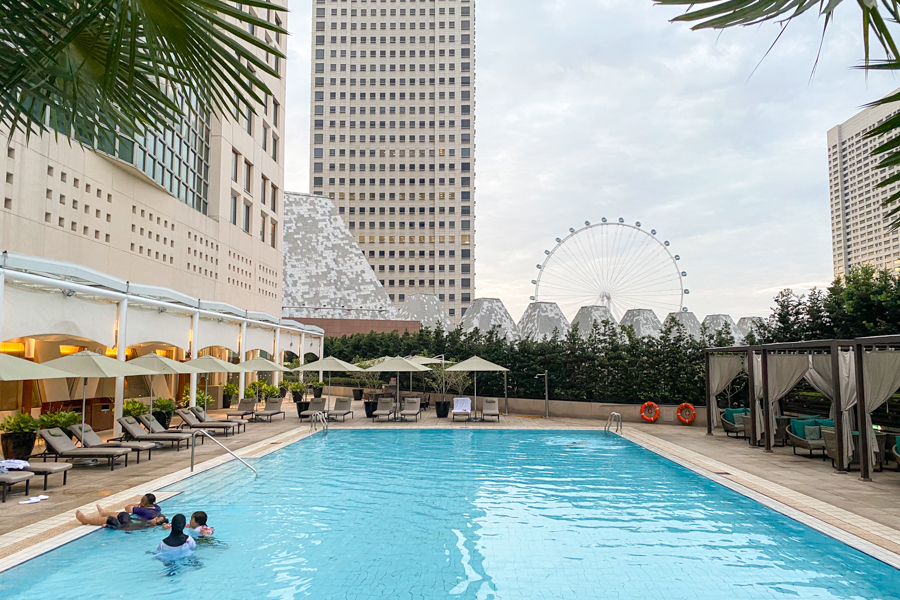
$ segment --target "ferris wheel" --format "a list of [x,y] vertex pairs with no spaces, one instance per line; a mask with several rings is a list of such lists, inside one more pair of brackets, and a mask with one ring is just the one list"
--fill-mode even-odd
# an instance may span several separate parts
[[582,306],[595,305],[606,306],[619,321],[628,309],[636,308],[651,309],[663,317],[670,312],[685,311],[684,296],[691,292],[683,287],[683,279],[688,275],[678,267],[679,255],[674,255],[669,251],[670,242],[656,237],[657,231],[641,229],[641,223],[628,224],[620,217],[615,223],[603,218],[601,223],[592,224],[587,221],[581,229],[570,228],[568,237],[556,239],[557,245],[551,250],[546,250],[544,262],[537,265],[539,272],[537,279],[531,282],[536,286],[531,301],[556,302],[569,319]]

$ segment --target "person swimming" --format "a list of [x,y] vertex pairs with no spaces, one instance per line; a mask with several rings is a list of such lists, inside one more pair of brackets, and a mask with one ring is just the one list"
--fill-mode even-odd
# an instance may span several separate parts
[[121,531],[133,531],[153,527],[161,524],[165,524],[167,520],[164,516],[158,515],[152,519],[148,520],[139,519],[134,521],[128,511],[112,511],[103,509],[97,504],[98,515],[94,517],[88,516],[79,510],[75,512],[76,519],[82,524],[99,526]]
[[[183,531],[188,535],[195,539],[211,536],[215,533],[214,529],[207,525],[208,517],[204,511],[197,511],[192,514],[189,522]],[[171,529],[172,524],[165,524],[162,529]]]
[[139,504],[125,505],[125,511],[141,519],[147,520],[151,520],[157,517],[161,514],[161,509],[156,502],[155,494],[149,493],[142,496]]
[[186,519],[184,515],[179,513],[174,516],[171,521],[171,531],[168,537],[162,540],[157,547],[157,551],[164,560],[179,559],[190,555],[196,544],[193,538],[184,532],[186,524]]

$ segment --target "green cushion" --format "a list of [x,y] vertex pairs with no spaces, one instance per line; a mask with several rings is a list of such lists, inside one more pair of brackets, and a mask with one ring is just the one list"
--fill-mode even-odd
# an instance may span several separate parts
[[805,439],[810,440],[822,440],[821,427],[817,426],[806,426],[804,429],[805,435]]
[[896,443],[895,447],[897,448],[898,452],[900,452],[900,436],[897,436],[895,441]]
[[741,415],[749,413],[749,409],[745,408],[737,409],[726,408],[724,415],[724,419],[733,424],[736,424],[736,416],[738,419]]
[[832,428],[835,427],[834,419],[816,419],[816,425],[820,427],[828,427]]
[[809,419],[805,420],[795,419],[790,420],[791,433],[795,436],[802,439],[806,439],[805,434],[805,427],[810,426],[818,426],[816,419]]

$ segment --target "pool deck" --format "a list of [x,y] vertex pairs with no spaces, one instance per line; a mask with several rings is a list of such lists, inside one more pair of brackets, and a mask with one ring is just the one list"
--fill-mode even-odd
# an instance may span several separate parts
[[[777,448],[769,455],[719,431],[709,437],[702,428],[676,425],[627,423],[624,429],[624,437],[767,503],[780,505],[788,515],[795,510],[798,518],[810,517],[825,525],[833,537],[854,536],[873,546],[873,555],[880,551],[883,560],[900,566],[900,473],[891,470],[873,474],[873,482],[860,482],[857,472],[838,475],[827,461],[792,455],[791,448]],[[32,478],[31,496],[45,493],[51,498],[36,504],[18,505],[25,497],[18,485],[0,506],[0,571],[60,544],[95,530],[91,527],[81,527],[74,518],[76,508],[92,515],[96,502],[110,509],[137,500],[142,493],[157,490],[190,476],[190,451],[155,451],[152,462],[143,458],[139,466],[130,458],[128,468],[76,467],[70,470],[68,486],[61,486],[61,476],[51,476],[47,492],[41,492],[42,477]],[[354,419],[330,424],[331,429],[452,429],[457,428],[545,430],[603,429],[605,422],[568,418],[547,419],[516,415],[501,416],[500,422],[467,422],[436,418],[432,408],[416,422],[375,423],[365,418],[362,403],[354,403]],[[300,423],[293,405],[284,404],[288,418],[249,425],[245,433],[218,439],[242,457],[259,457],[310,434],[308,422]],[[234,459],[212,442],[197,447],[195,474]],[[215,418],[224,418],[225,411],[211,411]]]

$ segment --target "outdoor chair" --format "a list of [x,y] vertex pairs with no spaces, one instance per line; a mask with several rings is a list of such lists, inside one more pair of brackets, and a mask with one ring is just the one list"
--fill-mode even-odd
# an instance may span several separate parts
[[351,409],[351,398],[347,397],[338,397],[335,401],[334,407],[326,412],[329,419],[335,419],[340,415],[342,423],[346,419],[346,415],[350,415],[352,420],[353,411]]
[[63,477],[63,485],[67,485],[67,472],[73,467],[72,463],[66,462],[61,463],[57,462],[52,463],[42,462],[38,463],[32,462],[29,466],[22,469],[22,471],[29,472],[34,474],[43,476],[43,490],[47,490],[49,475],[62,473]]
[[743,427],[743,432],[744,436],[748,441],[749,445],[754,445],[758,444],[758,440],[751,439],[752,426],[751,421],[752,417],[749,413],[740,415],[740,420]]
[[746,437],[744,423],[742,418],[745,413],[742,411],[736,411],[732,409],[719,410],[719,420],[727,436],[734,434],[734,437]]
[[[831,459],[833,468],[836,468],[838,456],[837,434],[835,428],[825,427],[821,427],[822,438],[825,444],[826,455]],[[858,456],[857,451],[854,447],[848,468],[848,469],[854,464],[858,466]]]
[[152,459],[152,450],[162,447],[159,443],[147,441],[117,441],[103,442],[90,425],[82,423],[69,426],[68,429],[81,443],[82,447],[91,448],[107,448],[116,447],[129,448],[135,451],[137,455],[137,463],[140,464],[140,453],[147,450],[148,456],[148,460]]
[[299,416],[300,416],[300,421],[302,422],[304,418],[311,419],[314,414],[318,412],[326,412],[326,399],[313,399],[310,403],[308,410],[302,411]]
[[496,398],[484,398],[481,412],[483,420],[492,417],[496,417],[499,424],[501,414],[499,410],[499,400]]
[[237,425],[237,433],[240,433],[242,425],[244,427],[244,431],[246,431],[246,425],[248,421],[244,419],[238,418],[222,420],[215,420],[203,408],[195,406],[190,408],[190,410],[202,424],[217,423],[229,423]]
[[14,485],[23,482],[25,483],[25,495],[29,496],[29,483],[31,478],[34,477],[34,473],[23,471],[11,471],[8,473],[0,474],[0,495],[2,495],[2,502],[5,503],[8,490]]
[[245,398],[240,400],[238,406],[234,411],[226,413],[226,417],[233,418],[243,419],[248,416],[252,418],[256,412],[255,405],[256,407],[256,400],[252,398],[249,399]]
[[379,398],[377,402],[376,409],[372,414],[373,423],[379,417],[385,416],[389,419],[395,414],[394,401],[392,398]]
[[266,417],[270,423],[272,418],[280,414],[284,418],[286,418],[286,414],[282,409],[283,398],[268,398],[265,405],[265,409],[261,411],[257,411],[255,417]]
[[404,407],[399,413],[401,420],[406,420],[406,417],[414,417],[417,422],[418,418],[422,411],[421,406],[421,398],[406,398]]
[[788,427],[787,434],[790,442],[793,448],[793,452],[796,456],[798,447],[799,448],[807,450],[810,458],[814,457],[813,452],[821,449],[823,458],[827,457],[825,444],[825,440],[809,440],[796,436]]
[[112,471],[114,470],[115,460],[121,457],[125,457],[125,466],[127,467],[130,448],[80,448],[74,445],[70,436],[58,428],[39,430],[39,435],[45,440],[47,449],[43,455],[46,462],[46,453],[54,454],[54,463],[61,457],[68,458],[106,459]]
[[470,420],[471,412],[471,398],[454,398],[454,403],[451,416],[451,420],[454,421],[457,416],[465,416],[466,421]]
[[[178,431],[167,431],[156,433],[144,431],[136,417],[126,416],[118,419],[118,421],[126,433],[136,441],[163,442],[169,442],[176,448],[176,452],[180,450],[180,446],[183,441],[187,447],[192,438],[191,434]],[[203,443],[202,437],[200,442]]]
[[227,437],[230,430],[233,434],[239,425],[237,423],[225,422],[220,422],[204,423],[199,420],[193,412],[187,409],[177,409],[175,412],[183,421],[181,428],[187,427],[191,429],[196,429],[218,431],[222,431]]

